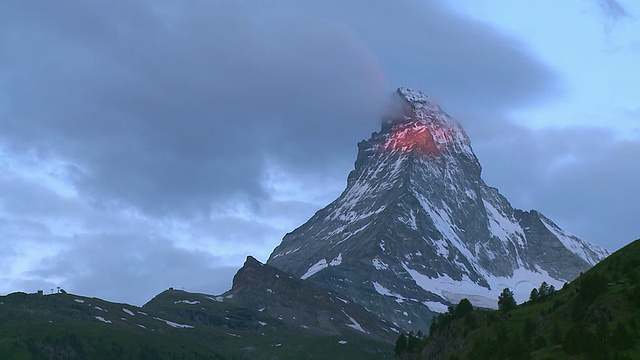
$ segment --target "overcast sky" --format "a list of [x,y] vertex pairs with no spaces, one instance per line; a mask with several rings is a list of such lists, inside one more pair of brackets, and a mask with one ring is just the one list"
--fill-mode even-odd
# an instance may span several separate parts
[[70,292],[141,305],[169,286],[218,295],[230,287],[232,277],[249,253],[263,262],[283,237],[340,194],[355,160],[358,142],[378,130],[387,95],[402,85],[426,92],[465,127],[482,164],[485,182],[500,189],[516,208],[540,210],[566,230],[613,251],[640,236],[638,216],[640,165],[640,5],[632,0],[583,0],[520,2],[501,0],[420,1],[416,0],[268,1],[8,1],[0,4],[0,293],[62,287]]

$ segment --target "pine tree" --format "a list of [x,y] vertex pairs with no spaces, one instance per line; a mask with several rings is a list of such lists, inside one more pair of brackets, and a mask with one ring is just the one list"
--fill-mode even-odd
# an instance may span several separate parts
[[403,333],[401,333],[398,338],[395,344],[394,351],[396,356],[402,355],[407,349],[408,342],[407,339],[406,335]]
[[505,313],[516,308],[517,304],[515,300],[513,292],[508,288],[504,288],[498,299],[498,308]]
[[462,318],[473,311],[473,306],[470,301],[466,298],[462,298],[456,307],[453,316],[454,314],[453,318],[456,319]]
[[409,332],[407,342],[407,353],[411,354],[415,353],[420,350],[419,349],[419,339],[412,333],[414,332]]
[[549,285],[545,282],[543,282],[540,287],[538,291],[540,297],[542,298],[548,295],[549,293]]

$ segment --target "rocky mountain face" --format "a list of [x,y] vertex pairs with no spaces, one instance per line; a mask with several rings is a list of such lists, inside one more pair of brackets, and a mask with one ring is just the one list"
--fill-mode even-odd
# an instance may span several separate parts
[[339,198],[318,212],[302,226],[288,234],[270,256],[268,264],[327,289],[340,293],[397,326],[407,330],[426,330],[434,312],[442,312],[465,297],[478,307],[496,308],[498,295],[505,286],[515,291],[517,301],[525,300],[532,289],[544,281],[558,287],[571,280],[606,256],[606,251],[569,234],[538,212],[517,210],[494,188],[487,186],[481,178],[481,167],[461,126],[421,92],[401,87],[396,93],[402,111],[384,120],[380,132],[373,133],[370,139],[360,142],[354,170],[349,174],[346,188]]
[[298,328],[300,332],[321,335],[339,335],[346,332],[354,332],[359,335],[385,342],[393,342],[400,332],[394,325],[381,319],[370,310],[348,299],[344,296],[327,290],[307,281],[302,280],[274,267],[262,264],[253,257],[248,257],[244,265],[234,277],[232,289],[216,298],[219,301],[254,310],[281,323]]

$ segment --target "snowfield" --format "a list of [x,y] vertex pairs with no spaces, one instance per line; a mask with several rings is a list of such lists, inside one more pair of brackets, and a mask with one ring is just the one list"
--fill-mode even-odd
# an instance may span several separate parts
[[[415,270],[411,269],[403,262],[403,267],[411,276],[418,286],[437,295],[450,302],[456,305],[462,298],[467,298],[474,306],[479,307],[493,309],[498,309],[497,301],[500,294],[504,288],[508,288],[514,293],[514,297],[519,304],[528,300],[532,289],[538,288],[543,281],[559,290],[564,285],[564,282],[556,280],[543,270],[539,272],[535,272],[521,268],[515,269],[513,277],[504,277],[486,276],[485,278],[489,284],[490,288],[483,287],[465,276],[462,281],[457,281],[446,275],[435,278],[431,278],[422,274]],[[433,303],[430,304],[435,307],[428,306],[435,311],[438,306]]]

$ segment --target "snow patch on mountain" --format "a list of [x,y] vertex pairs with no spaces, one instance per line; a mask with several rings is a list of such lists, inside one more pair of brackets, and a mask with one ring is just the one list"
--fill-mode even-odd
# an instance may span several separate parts
[[172,327],[177,328],[194,328],[194,326],[183,324],[176,323],[168,320],[163,319],[158,317],[154,317],[154,319],[161,321]]
[[504,288],[508,288],[514,292],[514,297],[518,303],[527,301],[533,288],[537,288],[544,282],[557,288],[561,288],[564,284],[563,282],[555,279],[542,269],[537,269],[538,272],[522,268],[515,269],[512,277],[506,277],[488,276],[484,279],[489,283],[489,288],[482,286],[468,278],[465,274],[461,281],[453,279],[449,275],[444,275],[434,278],[424,275],[417,271],[410,268],[403,262],[403,267],[410,275],[418,286],[439,296],[452,304],[456,304],[464,298],[469,299],[474,306],[493,309],[497,309],[497,301],[500,294]]
[[449,254],[448,243],[444,240],[438,240],[432,243],[436,246],[436,251],[437,255],[443,258],[448,258]]
[[482,268],[475,260],[476,257],[470,251],[462,240],[459,234],[463,232],[459,227],[454,224],[447,211],[443,208],[437,208],[424,195],[415,192],[414,195],[419,202],[421,206],[429,215],[439,233],[441,234],[442,238],[436,241],[439,255],[449,255],[447,241],[452,243],[469,261],[472,261],[475,269]]
[[135,316],[135,314],[130,310],[126,308],[122,308],[122,311],[126,313],[131,316]]
[[305,274],[299,277],[304,280],[325,269],[330,266],[337,266],[341,265],[342,261],[342,252],[338,256],[329,262],[325,259],[321,259],[310,267]]
[[309,268],[305,274],[301,276],[301,279],[306,279],[324,269],[328,267],[328,263],[327,263],[326,259],[321,259],[316,263]]
[[109,324],[113,323],[112,322],[111,320],[108,320],[101,316],[95,316],[96,319],[102,322]]
[[500,211],[493,205],[489,202],[483,199],[483,203],[490,221],[490,227],[491,233],[501,240],[507,245],[511,240],[515,240],[519,246],[524,246],[525,240],[525,235],[522,229],[515,219],[507,217],[507,215]]
[[384,270],[388,269],[389,266],[383,261],[379,259],[372,259],[372,263],[374,267],[378,270]]
[[400,304],[407,300],[408,299],[398,294],[392,292],[388,289],[379,283],[377,282],[373,282],[374,289],[380,294],[386,296],[394,297],[396,302]]
[[341,252],[338,256],[329,263],[329,266],[337,266],[341,264],[342,262],[342,254]]
[[192,301],[190,300],[177,300],[179,301],[175,301],[174,304],[184,303],[186,304],[193,305],[198,304],[201,302],[197,300]]
[[416,215],[414,210],[410,210],[408,216],[408,218],[401,218],[401,221],[408,225],[413,229],[416,230],[418,229],[416,219]]
[[444,313],[448,311],[449,307],[446,305],[440,302],[430,301],[426,301],[422,303],[425,305],[431,310],[438,313]]
[[356,330],[364,333],[368,333],[368,332],[364,330],[362,326],[352,317],[349,315],[344,311],[343,312],[349,319],[351,323],[344,324],[347,326]]

